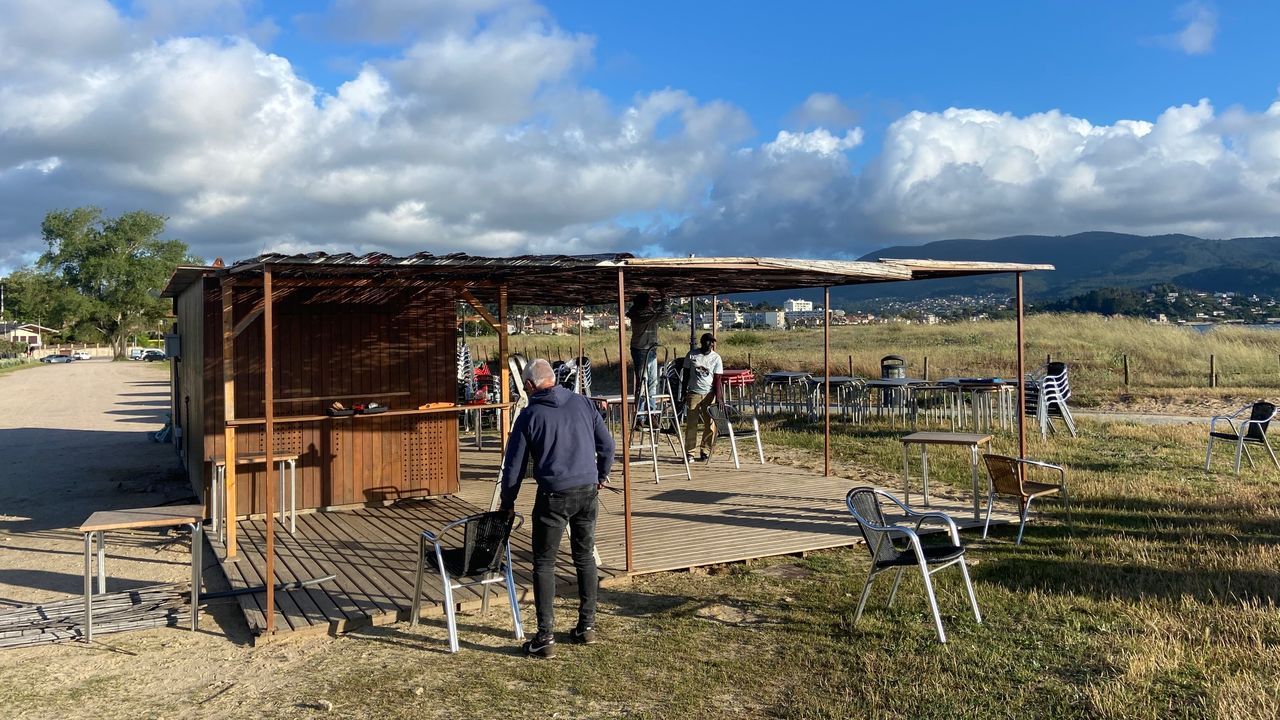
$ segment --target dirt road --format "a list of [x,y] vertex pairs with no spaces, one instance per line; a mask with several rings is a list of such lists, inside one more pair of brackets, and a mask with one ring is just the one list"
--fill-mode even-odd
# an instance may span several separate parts
[[[0,376],[0,499],[0,604],[28,603],[79,595],[83,583],[82,536],[74,530],[94,511],[161,504],[191,496],[190,487],[181,479],[172,446],[151,442],[146,433],[162,428],[168,403],[168,366],[94,359],[68,364],[45,365]],[[186,563],[180,548],[161,549],[166,541],[131,559],[111,562],[112,589],[124,589],[167,580],[181,581]]]

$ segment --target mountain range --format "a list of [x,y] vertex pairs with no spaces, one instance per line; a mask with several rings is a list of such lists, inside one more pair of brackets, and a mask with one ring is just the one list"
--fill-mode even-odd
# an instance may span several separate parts
[[[862,261],[895,258],[1033,263],[1054,264],[1056,271],[1025,273],[1024,286],[1028,299],[1043,301],[1066,298],[1105,287],[1143,288],[1154,284],[1170,283],[1190,289],[1215,292],[1224,291],[1280,297],[1280,237],[1262,237],[1215,240],[1177,234],[1149,236],[1107,232],[1087,232],[1064,236],[1021,235],[988,240],[950,239],[920,245],[887,247],[861,257]],[[1013,294],[1013,280],[1007,274],[941,280],[865,285],[832,289],[832,306],[878,298],[911,300],[950,295]]]

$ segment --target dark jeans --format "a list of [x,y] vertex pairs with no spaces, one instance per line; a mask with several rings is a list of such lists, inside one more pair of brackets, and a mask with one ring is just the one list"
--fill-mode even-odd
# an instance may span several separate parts
[[595,526],[597,515],[597,488],[594,483],[573,488],[563,492],[538,491],[533,510],[534,596],[539,634],[549,634],[554,630],[555,563],[562,536],[567,526],[570,533],[570,549],[578,580],[579,610],[579,626],[594,625],[599,581],[596,563],[593,555]]

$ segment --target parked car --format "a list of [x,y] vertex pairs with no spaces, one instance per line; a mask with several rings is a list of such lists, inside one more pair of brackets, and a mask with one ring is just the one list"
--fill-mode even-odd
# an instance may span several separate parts
[[92,357],[90,353],[86,350],[80,350],[72,353],[73,359],[78,360],[88,360]]
[[131,360],[141,360],[143,355],[144,349],[139,347],[132,347],[134,348],[129,348],[127,357]]
[[156,349],[148,349],[143,351],[141,359],[148,362],[155,361],[162,361],[166,359],[166,355],[162,350]]
[[74,358],[72,356],[63,354],[52,354],[40,358],[40,362],[45,363],[68,363],[72,362]]

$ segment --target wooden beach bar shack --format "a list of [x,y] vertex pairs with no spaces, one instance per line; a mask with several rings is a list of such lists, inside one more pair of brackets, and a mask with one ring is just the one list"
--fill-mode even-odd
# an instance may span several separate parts
[[[180,267],[162,293],[173,300],[176,319],[172,384],[172,410],[179,452],[193,487],[216,513],[229,519],[222,543],[227,560],[238,555],[237,519],[265,514],[264,537],[257,540],[267,563],[262,578],[275,578],[274,520],[282,510],[332,509],[413,498],[451,496],[459,491],[459,441],[456,375],[458,303],[467,303],[498,332],[500,432],[503,445],[508,422],[507,308],[514,303],[572,307],[617,303],[620,316],[635,292],[695,296],[1014,272],[1020,297],[1021,272],[1053,269],[1045,265],[899,260],[860,262],[751,258],[637,258],[626,254],[489,258],[459,254],[396,256],[311,253],[300,255],[266,254],[228,266]],[[622,465],[626,512],[627,571],[631,567],[630,476],[627,461],[625,330],[619,328],[623,404]],[[379,414],[333,417],[328,410],[335,401],[344,405],[373,402],[387,407]],[[273,628],[274,583],[263,581],[266,629]],[[296,471],[296,485],[281,495],[286,464]]]

